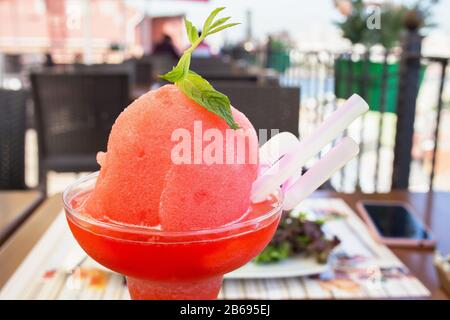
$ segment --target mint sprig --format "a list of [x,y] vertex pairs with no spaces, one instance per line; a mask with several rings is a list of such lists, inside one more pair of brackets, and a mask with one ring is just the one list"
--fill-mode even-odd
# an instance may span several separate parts
[[209,111],[217,115],[226,121],[230,128],[235,129],[239,128],[238,124],[234,121],[231,111],[230,101],[227,96],[214,89],[212,85],[206,80],[196,73],[190,70],[191,55],[197,46],[208,36],[228,28],[240,24],[238,23],[227,23],[230,17],[216,19],[217,14],[226,8],[220,7],[211,12],[203,25],[202,32],[200,36],[195,26],[189,20],[185,19],[185,26],[187,34],[191,47],[184,52],[176,66],[170,71],[160,77],[170,82],[175,83],[184,94]]

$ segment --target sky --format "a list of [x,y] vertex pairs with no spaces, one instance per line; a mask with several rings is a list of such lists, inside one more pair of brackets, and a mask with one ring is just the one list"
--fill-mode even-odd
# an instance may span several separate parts
[[[334,6],[334,0],[211,0],[207,2],[197,2],[174,0],[127,0],[133,4],[156,15],[175,14],[184,14],[196,25],[201,25],[205,17],[216,7],[225,6],[224,14],[232,16],[234,21],[244,23],[239,26],[225,31],[210,39],[216,46],[225,40],[236,41],[244,39],[246,30],[246,11],[250,10],[252,14],[252,25],[253,35],[260,40],[264,40],[269,33],[275,33],[287,30],[296,41],[300,48],[338,47],[340,42],[339,30],[335,27],[333,22],[342,18]],[[450,55],[450,0],[440,0],[439,4],[434,7],[433,19],[439,26],[430,31],[430,41],[433,47],[441,46],[443,50],[448,50]],[[396,3],[410,3],[416,0],[397,0]]]

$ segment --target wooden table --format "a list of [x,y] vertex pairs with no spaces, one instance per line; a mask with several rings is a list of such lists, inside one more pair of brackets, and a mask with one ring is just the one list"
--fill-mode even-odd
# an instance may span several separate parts
[[41,192],[33,190],[28,190],[26,191],[0,191],[0,246],[5,242],[8,237],[12,234],[37,206],[41,203],[44,198]]
[[[364,194],[360,193],[348,194],[339,194],[334,192],[322,191],[315,192],[313,196],[324,197],[342,197],[355,212],[359,213],[356,207],[356,203],[360,200],[383,200],[404,201],[410,203],[424,223],[431,228],[433,235],[437,241],[437,248],[444,254],[450,253],[450,193],[439,192],[427,193],[414,193],[395,190],[391,192],[383,194]],[[430,291],[432,295],[432,299],[448,299],[450,298],[440,287],[436,272],[433,263],[433,258],[434,250],[424,249],[408,249],[390,248],[411,271]]]
[[[351,208],[357,212],[355,204],[359,200],[372,199],[400,200],[409,202],[421,216],[420,216],[432,229],[434,235],[438,242],[438,248],[445,253],[450,253],[450,211],[445,207],[450,206],[450,193],[442,193],[422,194],[397,191],[387,194],[342,194],[325,191],[314,192],[313,197],[341,197],[348,203]],[[0,288],[5,283],[61,210],[62,206],[61,194],[57,194],[45,201],[15,233],[8,240],[0,250],[0,263],[2,267],[0,271]],[[413,249],[392,249],[405,264],[427,287],[431,291],[432,299],[448,299],[449,297],[440,289],[437,277],[432,262],[433,251]]]

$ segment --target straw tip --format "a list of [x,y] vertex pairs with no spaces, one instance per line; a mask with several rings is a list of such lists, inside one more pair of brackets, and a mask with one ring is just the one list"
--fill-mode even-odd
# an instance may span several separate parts
[[366,112],[369,110],[369,106],[367,102],[359,95],[355,93],[353,94],[352,94],[348,100],[348,101],[361,107],[362,112]]

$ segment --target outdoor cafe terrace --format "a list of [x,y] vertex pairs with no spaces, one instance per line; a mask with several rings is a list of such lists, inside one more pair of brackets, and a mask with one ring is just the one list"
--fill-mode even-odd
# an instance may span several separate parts
[[[271,46],[276,39],[261,44],[249,38],[236,45],[224,45],[219,51],[204,44],[193,51],[190,68],[205,79],[247,117],[256,131],[268,135],[259,139],[259,144],[281,132],[288,132],[301,142],[313,133],[355,93],[367,102],[369,109],[301,167],[302,177],[315,173],[313,168],[348,136],[359,145],[359,153],[291,211],[285,210],[270,247],[276,247],[287,233],[305,229],[304,224],[311,223],[319,234],[323,250],[313,254],[307,249],[298,255],[274,259],[267,249],[252,262],[225,275],[218,299],[278,299],[407,298],[448,299],[450,294],[449,253],[450,156],[449,57],[423,55],[421,47],[423,40],[419,26],[408,26],[396,47],[354,45],[347,49],[307,50],[294,46]],[[30,1],[0,0],[0,294],[0,299],[131,299],[124,276],[102,265],[78,246],[67,224],[62,193],[76,181],[87,182],[103,161],[99,151],[109,151],[108,138],[115,120],[129,104],[151,90],[156,90],[169,83],[159,76],[171,70],[187,47],[184,14],[156,15],[126,1]],[[364,203],[403,204],[415,214],[417,225],[425,225],[431,241],[386,241],[380,237]],[[193,176],[190,182],[193,190],[201,176]],[[258,264],[266,258],[284,261]],[[318,239],[302,233],[312,243]],[[293,228],[289,219],[301,225]]]

